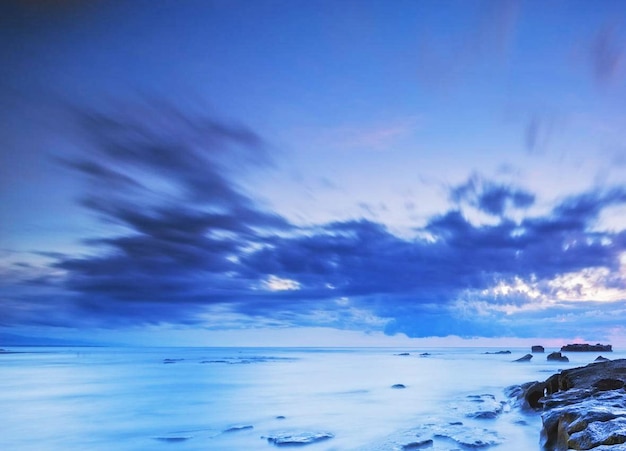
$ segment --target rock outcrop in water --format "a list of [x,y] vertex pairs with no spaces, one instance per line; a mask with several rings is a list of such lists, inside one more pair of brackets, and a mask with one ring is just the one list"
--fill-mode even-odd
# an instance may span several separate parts
[[548,378],[545,382],[536,382],[509,389],[509,394],[518,400],[519,404],[542,411],[543,428],[541,434],[542,445],[546,451],[577,450],[610,451],[626,450],[626,392],[623,387],[626,376],[626,359],[594,363],[582,367],[565,370]]
[[569,359],[565,356],[562,355],[561,352],[552,352],[547,356],[547,360],[549,361],[568,362],[569,362]]
[[575,343],[576,344],[570,344],[566,345],[561,348],[561,352],[612,352],[612,345],[610,345],[594,344],[596,345]]
[[514,360],[514,362],[528,362],[534,357],[530,354],[526,354],[526,355],[518,359]]
[[545,352],[545,348],[543,346],[539,345],[535,345],[531,347],[531,352],[536,353],[543,353]]

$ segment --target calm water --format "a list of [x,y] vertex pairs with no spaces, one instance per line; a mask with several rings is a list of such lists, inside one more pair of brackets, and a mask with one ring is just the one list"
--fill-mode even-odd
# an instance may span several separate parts
[[[560,369],[588,364],[599,354],[592,353],[567,354],[572,361],[567,364],[546,362],[545,355],[537,354],[530,363],[511,363],[529,349],[511,349],[512,355],[486,355],[483,348],[409,349],[205,348],[11,348],[21,353],[0,355],[0,450],[270,450],[276,448],[265,439],[275,433],[330,432],[335,438],[306,446],[307,450],[397,449],[396,438],[424,425],[444,425],[461,420],[466,431],[483,431],[486,436],[497,435],[502,443],[488,449],[507,450],[538,450],[540,417],[507,410],[495,419],[467,419],[468,395],[491,394],[504,401],[503,387],[533,380],[543,380]],[[436,440],[432,450],[446,450],[463,448],[452,440]],[[608,358],[624,358],[624,353],[613,352]],[[406,389],[391,389],[392,384],[404,384]],[[253,426],[228,432],[229,427]],[[164,363],[165,359],[174,359],[173,363]]]

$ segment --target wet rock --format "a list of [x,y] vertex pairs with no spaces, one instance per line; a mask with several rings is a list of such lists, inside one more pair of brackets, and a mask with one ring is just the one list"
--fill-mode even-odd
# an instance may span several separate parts
[[275,417],[275,419],[282,420],[286,419],[286,417],[282,415],[279,415]]
[[464,410],[465,417],[479,419],[494,419],[502,413],[505,403],[496,400],[494,396],[490,394],[484,394],[480,395],[470,395],[466,397],[466,402],[459,407]]
[[450,426],[436,427],[433,429],[434,437],[439,437],[448,438],[454,441],[459,445],[470,448],[480,448],[494,446],[502,443],[503,441],[502,437],[495,431],[481,428],[473,428],[461,426]]
[[528,362],[534,357],[530,354],[526,354],[526,355],[520,358],[513,361],[514,362]]
[[507,350],[503,350],[503,351],[490,352],[486,352],[483,354],[494,355],[502,355],[511,354],[511,351]]
[[593,361],[597,362],[608,361],[611,360],[602,356],[599,356]]
[[395,384],[390,387],[393,389],[404,389],[407,387],[403,384]]
[[585,343],[576,343],[574,344],[570,344],[566,345],[561,348],[561,352],[612,352],[612,345],[608,345],[598,344],[593,345]]
[[[626,392],[623,387],[626,376],[626,359],[611,361],[593,363],[586,366],[563,371],[550,377],[544,382],[536,382],[526,386],[521,397],[527,400],[536,396],[530,396],[530,392],[538,393],[542,392],[546,395],[538,399],[535,404],[542,410],[542,421],[541,442],[545,450],[550,451],[573,449],[577,450],[612,451],[624,450],[626,446]],[[508,392],[519,397],[519,392],[513,389]]]
[[531,352],[534,353],[543,353],[545,352],[545,348],[543,346],[539,345],[535,345],[531,347]]
[[421,352],[420,357],[426,357],[431,355],[430,353],[426,352],[422,353]]
[[616,390],[620,389],[624,387],[624,381],[620,379],[606,378],[605,379],[601,379],[595,382],[592,387],[599,391],[605,391]]
[[167,358],[163,360],[164,365],[165,364],[171,364],[179,362],[185,360],[181,358],[175,359],[173,359]]
[[406,352],[402,352],[404,353],[394,354],[397,356],[410,356],[410,353]]
[[267,441],[277,446],[293,446],[306,445],[334,438],[334,434],[327,432],[301,432],[299,433],[282,433],[276,434],[266,437]]
[[223,431],[225,433],[229,433],[241,431],[246,430],[250,430],[254,428],[252,425],[235,425],[228,428]]
[[[551,352],[546,358],[547,361],[556,361],[560,362],[564,361],[568,361],[570,360],[566,358],[568,357],[562,355],[561,352]],[[566,360],[563,359],[565,358]]]

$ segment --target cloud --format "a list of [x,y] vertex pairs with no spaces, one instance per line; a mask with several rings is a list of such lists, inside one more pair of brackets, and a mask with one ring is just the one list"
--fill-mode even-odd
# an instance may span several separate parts
[[[21,274],[31,274],[9,290],[7,324],[94,325],[107,327],[165,323],[215,328],[224,326],[219,317],[232,323],[283,326],[326,326],[347,329],[382,330],[414,336],[493,336],[529,333],[521,325],[552,334],[547,317],[557,322],[572,317],[591,325],[607,304],[622,305],[625,284],[626,230],[597,231],[595,225],[607,208],[626,205],[626,188],[594,189],[559,200],[548,213],[532,216],[527,212],[537,199],[530,191],[473,175],[467,182],[449,189],[451,208],[431,217],[413,236],[397,236],[380,222],[360,219],[323,223],[305,227],[293,225],[277,213],[265,210],[236,182],[243,172],[271,168],[270,146],[257,134],[246,127],[156,103],[139,110],[129,108],[126,115],[75,111],[89,144],[82,153],[57,160],[69,171],[86,179],[80,203],[109,226],[107,233],[85,240],[88,252],[83,255],[48,254],[48,267],[13,269]],[[461,208],[468,205],[493,217],[488,225],[471,222]]]
[[454,202],[465,203],[477,208],[481,211],[496,216],[501,216],[505,214],[507,210],[525,208],[532,206],[535,201],[535,197],[533,194],[521,189],[499,184],[485,180],[477,175],[473,175],[466,183],[451,190],[450,197]]

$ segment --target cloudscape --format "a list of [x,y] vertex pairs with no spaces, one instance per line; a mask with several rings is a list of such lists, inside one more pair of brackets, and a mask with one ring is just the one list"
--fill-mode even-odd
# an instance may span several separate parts
[[299,343],[378,344],[433,340],[623,340],[626,303],[626,25],[615,19],[626,14],[626,5],[618,2],[541,2],[512,0],[453,2],[201,1],[169,2],[4,2],[0,16],[0,68],[1,288],[0,337],[19,339],[206,344],[210,345]]

